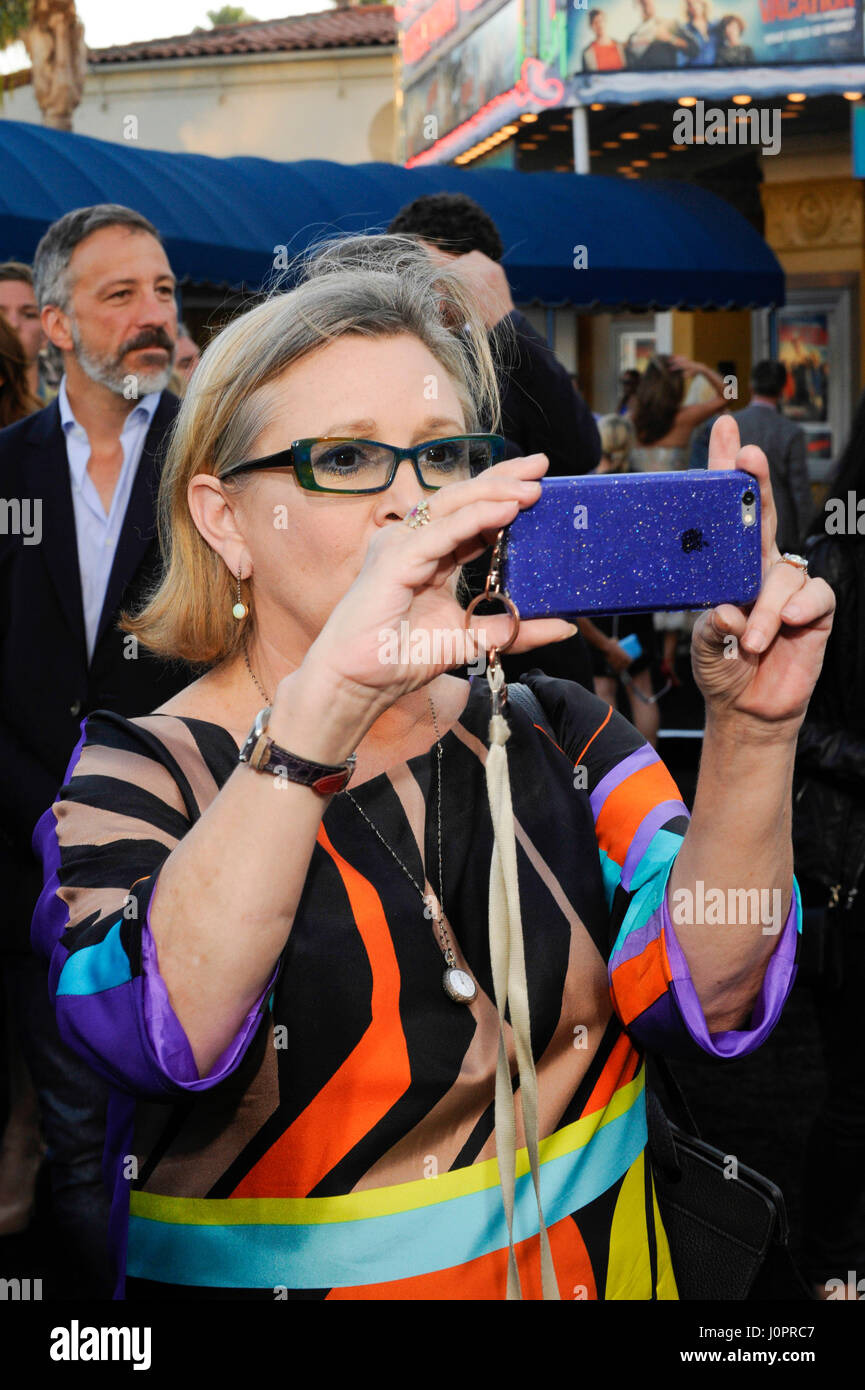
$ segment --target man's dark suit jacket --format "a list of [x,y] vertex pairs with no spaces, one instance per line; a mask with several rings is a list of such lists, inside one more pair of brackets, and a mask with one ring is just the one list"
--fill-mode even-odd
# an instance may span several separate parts
[[[145,440],[113,561],[92,658],[88,664],[74,513],[66,446],[57,402],[0,432],[0,756],[0,861],[6,892],[0,930],[0,947],[27,948],[31,916],[42,884],[42,869],[29,844],[35,824],[60,788],[85,715],[100,707],[114,710],[128,717],[148,713],[190,682],[193,673],[184,663],[165,663],[138,646],[115,626],[119,609],[133,607],[158,572],[160,563],[155,524],[155,503],[166,435],[180,405],[176,397],[163,391]],[[41,501],[41,538],[38,544],[25,544],[23,535],[11,533],[13,499]]]
[[[742,445],[756,445],[765,452],[769,466],[770,479],[777,515],[776,542],[780,551],[799,552],[814,516],[814,504],[808,476],[805,433],[800,427],[776,410],[761,404],[751,404],[732,415],[738,426]],[[712,426],[719,417],[715,416],[692,435],[690,468],[708,467],[708,444]]]
[[593,416],[582,396],[575,390],[568,372],[522,312],[515,309],[507,317],[513,335],[506,329],[504,320],[490,331],[491,346],[499,368],[502,422],[501,432],[510,444],[517,446],[520,454],[543,452],[549,457],[548,477],[584,474],[592,471],[600,461],[601,449],[599,433]]

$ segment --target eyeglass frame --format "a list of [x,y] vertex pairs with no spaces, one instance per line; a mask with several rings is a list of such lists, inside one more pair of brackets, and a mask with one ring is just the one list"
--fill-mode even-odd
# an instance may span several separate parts
[[[436,491],[448,484],[428,485],[422,477],[418,455],[424,450],[436,445],[466,440],[479,442],[485,441],[490,444],[490,468],[503,460],[506,441],[501,435],[478,433],[432,439],[410,447],[391,446],[375,440],[344,437],[313,437],[296,440],[286,449],[262,458],[234,465],[220,476],[220,480],[242,472],[290,467],[294,469],[300,485],[305,490],[333,495],[371,495],[387,490],[394,482],[399,465],[406,459],[410,460],[420,486],[429,491]],[[314,468],[309,455],[312,445],[321,443],[344,444],[371,444],[391,452],[394,457],[388,481],[379,486],[365,489],[329,488],[320,485],[315,481]]]

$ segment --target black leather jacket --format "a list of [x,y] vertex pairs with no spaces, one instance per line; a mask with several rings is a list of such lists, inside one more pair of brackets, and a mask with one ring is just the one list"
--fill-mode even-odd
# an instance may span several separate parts
[[793,834],[797,875],[811,879],[828,889],[827,899],[848,907],[857,890],[865,892],[865,884],[859,883],[865,870],[865,537],[836,537],[821,534],[808,541],[806,551],[811,577],[823,577],[835,591],[837,606],[821,672],[799,735],[795,778]]

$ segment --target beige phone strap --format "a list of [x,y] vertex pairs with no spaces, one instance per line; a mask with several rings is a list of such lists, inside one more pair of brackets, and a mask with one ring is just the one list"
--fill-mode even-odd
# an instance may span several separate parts
[[490,744],[485,770],[494,836],[489,889],[489,927],[492,974],[499,1019],[499,1033],[494,1116],[497,1155],[508,1234],[508,1260],[507,1299],[523,1299],[513,1242],[516,1151],[516,1123],[515,1102],[505,1040],[505,1010],[508,1005],[517,1061],[526,1143],[538,1210],[543,1299],[560,1300],[560,1295],[541,1203],[539,1171],[537,1078],[531,1046],[530,1015],[518,883],[516,845],[506,746],[511,730],[500,710],[500,692],[504,685],[504,673],[498,661],[486,674],[493,694],[493,710],[489,727]]

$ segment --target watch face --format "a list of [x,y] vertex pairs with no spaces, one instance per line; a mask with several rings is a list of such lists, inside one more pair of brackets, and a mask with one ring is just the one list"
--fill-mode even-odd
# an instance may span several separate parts
[[443,982],[445,989],[449,996],[457,1002],[469,1003],[476,997],[477,989],[475,982],[468,973],[456,967],[452,967],[445,971]]

